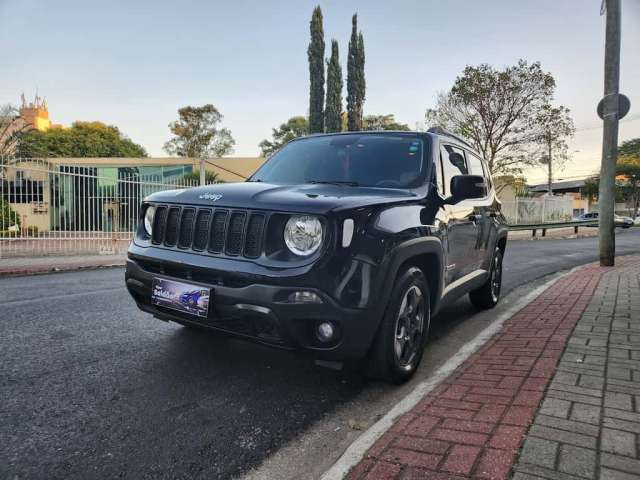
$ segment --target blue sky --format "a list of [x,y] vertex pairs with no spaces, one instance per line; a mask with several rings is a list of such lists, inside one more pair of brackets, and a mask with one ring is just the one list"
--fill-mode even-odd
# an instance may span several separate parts
[[[324,14],[325,40],[338,39],[344,66],[352,13],[357,12],[365,40],[367,88],[365,114],[395,113],[397,119],[415,127],[440,90],[448,89],[466,64],[489,63],[499,67],[514,63],[519,58],[540,62],[557,79],[556,101],[571,108],[578,131],[571,148],[579,151],[560,177],[592,172],[599,164],[601,137],[595,106],[602,95],[604,17],[599,16],[600,0],[447,0],[279,1],[111,0],[107,2],[68,0],[0,0],[0,103],[18,103],[21,91],[31,98],[36,89],[48,100],[52,121],[68,125],[75,120],[100,120],[117,126],[152,155],[165,155],[161,147],[169,136],[167,124],[176,117],[176,110],[182,105],[212,103],[220,109],[236,140],[236,156],[255,156],[258,143],[289,116],[306,114],[308,89],[307,45],[308,24],[313,6],[320,3]],[[623,35],[621,88],[632,100],[632,109],[619,134],[622,140],[640,135],[640,0],[623,0]],[[543,170],[529,171],[530,179],[543,179]]]

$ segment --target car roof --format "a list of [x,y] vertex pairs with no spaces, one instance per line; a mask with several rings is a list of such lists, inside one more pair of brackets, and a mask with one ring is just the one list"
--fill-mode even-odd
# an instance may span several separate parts
[[301,137],[297,137],[295,140],[305,138],[311,138],[333,136],[364,135],[374,135],[387,134],[411,136],[420,136],[425,135],[426,132],[409,131],[401,130],[367,130],[365,131],[352,131],[342,132],[320,133],[315,133],[306,135]]

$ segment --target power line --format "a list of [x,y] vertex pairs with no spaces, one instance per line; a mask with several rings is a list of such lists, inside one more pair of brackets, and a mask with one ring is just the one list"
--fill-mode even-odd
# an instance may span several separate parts
[[[626,118],[620,121],[619,123],[629,123],[638,120],[640,120],[640,114],[636,114]],[[575,130],[577,132],[595,130],[602,130],[604,126],[600,125],[597,125],[599,126],[585,127],[579,128]]]

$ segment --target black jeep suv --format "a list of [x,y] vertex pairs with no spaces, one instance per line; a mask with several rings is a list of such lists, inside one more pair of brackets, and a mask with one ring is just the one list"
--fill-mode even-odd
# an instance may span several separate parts
[[489,309],[498,303],[507,231],[486,163],[466,142],[437,128],[427,132],[364,132],[310,136],[294,140],[277,152],[246,182],[155,193],[145,199],[137,232],[128,252],[126,286],[140,308],[161,319],[218,330],[274,346],[311,351],[318,360],[333,361],[360,359],[371,375],[397,382],[407,380],[419,365],[432,316],[450,302],[467,293],[475,306]]

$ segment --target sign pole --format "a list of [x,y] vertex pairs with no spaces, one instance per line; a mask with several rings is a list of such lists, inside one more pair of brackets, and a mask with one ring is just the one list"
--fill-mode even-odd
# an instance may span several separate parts
[[599,194],[599,253],[601,266],[613,266],[615,261],[615,233],[614,220],[615,198],[615,178],[617,155],[619,108],[619,78],[620,56],[620,25],[621,21],[620,0],[606,0],[606,36],[603,110],[603,139]]

